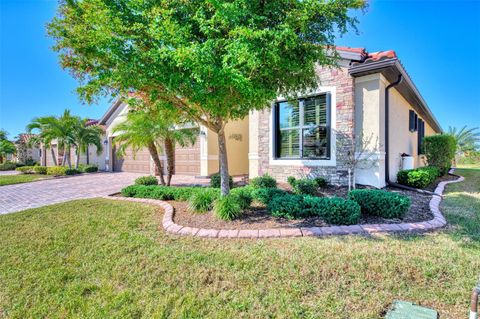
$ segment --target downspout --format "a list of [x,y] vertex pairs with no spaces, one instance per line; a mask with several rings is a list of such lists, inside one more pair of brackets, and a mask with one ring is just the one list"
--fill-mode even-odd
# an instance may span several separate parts
[[389,90],[394,87],[400,84],[403,80],[403,76],[399,73],[398,80],[388,85],[385,89],[385,181],[388,186],[390,184],[389,175]]
[[389,90],[394,87],[400,84],[403,80],[402,74],[399,74],[397,81],[390,84],[385,88],[385,181],[387,186],[391,186],[402,189],[413,191],[424,194],[433,195],[439,195],[433,192],[425,190],[422,190],[415,188],[403,185],[390,181],[389,176]]

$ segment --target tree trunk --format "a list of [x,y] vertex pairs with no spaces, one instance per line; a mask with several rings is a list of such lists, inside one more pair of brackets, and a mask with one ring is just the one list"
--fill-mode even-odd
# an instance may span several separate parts
[[66,152],[67,156],[67,162],[70,169],[72,168],[71,161],[71,146],[69,146],[68,149],[67,154]]
[[[57,162],[58,162],[56,157],[55,152],[52,146],[51,145],[50,150],[52,158],[52,159],[54,166],[58,166]],[[45,161],[46,163],[46,160]]]
[[78,169],[80,160],[80,150],[77,146],[76,151],[76,159],[75,168]]
[[352,183],[353,189],[356,189],[356,174],[355,170],[356,172],[355,167],[352,171]]
[[63,149],[62,165],[63,166],[67,165],[66,164],[67,158],[67,152],[65,146]]
[[226,139],[225,134],[223,126],[217,133],[218,135],[219,157],[220,170],[221,182],[221,195],[224,196],[229,194],[230,188],[229,182],[228,163],[226,143]]
[[3,163],[3,156],[0,155],[0,163]]
[[86,148],[86,165],[89,165],[89,145],[87,145]]
[[157,149],[154,143],[152,142],[148,144],[148,149],[151,156],[156,166],[157,172],[158,172],[160,177],[160,181],[162,185],[165,185],[165,181],[164,178],[162,165],[159,157]]
[[172,139],[170,138],[166,138],[164,142],[165,152],[165,153],[167,160],[167,186],[170,186],[171,182],[172,175],[174,174],[175,164],[175,156],[174,143]]

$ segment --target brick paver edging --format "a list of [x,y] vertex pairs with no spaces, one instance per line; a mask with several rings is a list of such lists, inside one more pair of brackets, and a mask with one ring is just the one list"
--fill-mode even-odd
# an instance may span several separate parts
[[[433,196],[429,204],[434,218],[428,221],[412,223],[388,224],[368,224],[345,226],[313,227],[301,227],[262,229],[258,230],[246,229],[235,230],[227,229],[207,229],[184,226],[176,224],[173,220],[174,210],[172,206],[166,202],[159,200],[124,197],[117,197],[105,196],[105,198],[133,202],[138,202],[160,206],[165,210],[164,214],[162,224],[166,232],[179,235],[185,235],[198,237],[219,238],[260,238],[283,237],[321,236],[338,235],[386,233],[399,232],[422,232],[437,229],[445,226],[447,222],[441,213],[439,207],[446,184],[464,181],[464,177],[460,176],[457,180],[440,182],[434,192],[441,196]],[[454,172],[451,169],[450,173]]]

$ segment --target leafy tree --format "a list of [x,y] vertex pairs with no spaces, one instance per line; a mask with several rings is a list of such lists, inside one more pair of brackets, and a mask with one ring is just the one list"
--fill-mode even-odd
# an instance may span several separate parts
[[[124,153],[127,147],[131,147],[134,153],[143,148],[147,148],[156,166],[160,179],[162,185],[170,185],[171,180],[174,170],[174,150],[177,143],[182,146],[194,143],[198,134],[197,129],[179,129],[174,125],[181,126],[186,122],[179,120],[177,112],[173,110],[168,111],[160,106],[143,107],[131,110],[128,114],[126,120],[115,127],[114,131],[120,134],[114,139],[120,143],[119,154]],[[162,165],[159,154],[159,149],[163,148],[167,159],[167,181],[165,182]],[[137,100],[129,99],[131,107],[135,105],[138,106],[144,103]]]
[[6,139],[2,139],[1,141],[0,139],[0,163],[3,163],[5,157],[10,154],[15,154],[16,152],[16,147],[14,143]]
[[75,146],[76,158],[75,167],[78,168],[79,166],[81,152],[82,153],[86,154],[86,164],[89,164],[89,154],[88,149],[90,145],[94,145],[99,155],[103,150],[102,141],[103,129],[97,125],[93,125],[87,126],[87,119],[80,120],[80,119],[75,121],[72,133],[73,135],[73,145]]
[[0,129],[0,140],[6,140],[8,135],[8,132],[6,130],[2,129]]
[[275,1],[241,0],[220,1],[204,0],[185,1],[181,0],[148,1],[142,0],[70,0],[62,2],[57,15],[48,26],[49,34],[57,41],[54,49],[60,53],[61,66],[70,70],[81,83],[78,92],[83,99],[90,101],[103,94],[127,94],[132,91],[141,92],[152,102],[162,101],[164,105],[181,110],[187,118],[209,128],[218,135],[222,195],[228,194],[229,190],[225,126],[228,121],[245,118],[250,111],[264,109],[278,95],[292,96],[297,92],[304,92],[316,86],[315,65],[330,66],[336,65],[336,54],[331,49],[336,36],[344,33],[351,27],[355,28],[357,20],[350,16],[350,9],[361,9],[366,4],[361,0],[279,0]]
[[480,141],[480,132],[478,127],[471,128],[467,128],[467,125],[458,130],[454,127],[449,127],[448,134],[454,136],[457,147],[457,154],[461,155],[467,152],[476,150]]

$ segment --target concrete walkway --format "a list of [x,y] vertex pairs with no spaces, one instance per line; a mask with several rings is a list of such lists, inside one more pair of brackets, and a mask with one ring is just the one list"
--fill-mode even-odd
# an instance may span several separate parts
[[17,175],[21,173],[21,172],[13,170],[9,170],[11,171],[0,171],[0,176],[13,175]]
[[0,214],[10,213],[32,208],[78,199],[97,197],[111,194],[119,191],[124,187],[134,183],[135,178],[145,174],[127,173],[122,172],[120,173],[106,173],[84,174],[70,177],[45,180],[28,183],[0,186]]

